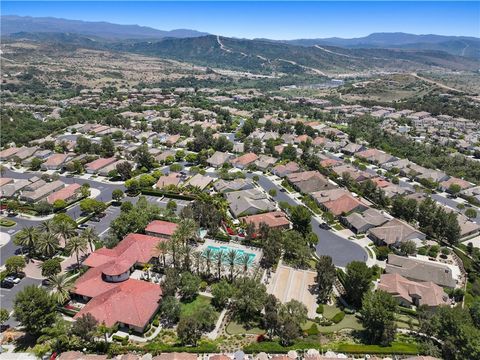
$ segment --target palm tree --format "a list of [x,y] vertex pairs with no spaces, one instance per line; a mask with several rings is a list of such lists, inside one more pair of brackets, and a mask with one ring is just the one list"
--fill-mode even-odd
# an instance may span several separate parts
[[55,224],[54,228],[54,232],[58,235],[62,237],[65,242],[65,244],[67,244],[69,239],[77,234],[76,229],[70,222],[63,221],[56,224]]
[[48,279],[48,288],[52,291],[52,295],[56,300],[58,304],[63,304],[71,297],[69,292],[72,286],[73,282],[71,278],[69,278],[67,274],[59,274],[54,276],[53,276]]
[[159,261],[161,256],[162,259],[164,270],[166,267],[166,254],[168,251],[169,245],[168,247],[168,242],[162,239],[156,245],[154,249],[155,254],[159,257]]
[[207,248],[204,253],[204,256],[206,260],[207,275],[210,276],[211,272],[211,265],[214,254],[213,250],[211,248]]
[[215,258],[217,267],[217,278],[220,279],[221,277],[221,271],[224,257],[224,253],[222,249],[215,254]]
[[183,266],[184,270],[189,271],[190,273],[191,263],[192,248],[187,244],[181,248],[181,250],[183,257]]
[[179,240],[178,239],[175,235],[174,233],[168,242],[168,249],[172,256],[172,259],[174,267],[175,268],[177,267],[177,263],[178,245]]
[[94,228],[87,228],[82,232],[81,237],[85,239],[89,245],[91,251],[93,252],[94,250],[94,244],[100,240],[99,237]]
[[233,281],[234,269],[236,264],[237,256],[237,251],[234,249],[230,249],[226,254],[228,262],[230,269],[230,281]]
[[193,219],[189,218],[186,218],[181,220],[176,229],[174,234],[183,244],[184,245],[190,240],[195,238],[197,233],[197,225]]
[[250,263],[250,258],[249,254],[246,253],[245,252],[241,258],[241,263],[243,267],[243,273],[246,278],[248,270]]
[[196,270],[196,274],[199,275],[200,275],[200,268],[202,264],[202,260],[203,258],[201,252],[196,251],[192,254],[194,265]]
[[44,221],[39,225],[39,229],[42,233],[46,233],[49,232],[54,233],[56,228],[55,223],[53,220],[49,219]]
[[33,227],[26,227],[17,233],[14,239],[14,244],[20,246],[24,247],[28,249],[29,254],[33,252],[37,244],[40,234],[37,228]]
[[51,258],[58,250],[59,248],[59,240],[54,234],[50,232],[46,232],[40,236],[37,246],[38,251],[42,254],[43,257]]
[[86,239],[77,236],[72,238],[71,239],[67,244],[65,249],[71,254],[75,253],[77,262],[77,268],[81,267],[80,266],[79,254],[80,252],[84,252],[87,250],[88,246]]

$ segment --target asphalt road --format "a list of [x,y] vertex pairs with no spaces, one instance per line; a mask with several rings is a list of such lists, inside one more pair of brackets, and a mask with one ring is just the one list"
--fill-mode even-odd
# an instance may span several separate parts
[[[332,257],[332,260],[335,265],[340,267],[344,267],[349,263],[353,261],[359,261],[366,262],[368,258],[368,254],[363,248],[363,247],[350,240],[344,238],[331,231],[319,228],[320,221],[313,216],[311,220],[312,227],[312,231],[317,235],[318,241],[316,248],[317,255],[328,255]],[[273,197],[277,202],[281,201],[285,201],[294,206],[300,205],[301,203],[294,200],[284,192],[279,191],[282,188],[273,182],[264,175],[255,174],[251,173],[247,173],[247,177],[251,178],[255,175],[259,176],[258,184],[267,192],[271,189],[275,189],[278,193]]]
[[[19,284],[17,284],[11,289],[0,288],[0,299],[1,307],[6,309],[10,311],[13,310],[13,302],[16,295],[19,292],[24,288],[29,285],[40,285],[42,280],[25,277],[21,280]],[[11,325],[13,323],[7,322]]]

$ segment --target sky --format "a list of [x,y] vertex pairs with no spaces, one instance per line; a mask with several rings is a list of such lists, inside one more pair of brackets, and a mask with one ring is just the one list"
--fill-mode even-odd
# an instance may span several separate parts
[[121,24],[136,24],[166,30],[185,28],[226,36],[245,38],[296,39],[300,38],[349,37],[362,37],[374,32],[405,32],[417,34],[459,35],[480,37],[480,1],[427,1],[423,2],[411,1],[338,1],[334,2],[272,1],[259,2],[255,1],[181,1],[175,2],[159,1],[52,1],[1,1],[1,15],[17,15],[42,17],[46,16],[89,21],[104,21]]

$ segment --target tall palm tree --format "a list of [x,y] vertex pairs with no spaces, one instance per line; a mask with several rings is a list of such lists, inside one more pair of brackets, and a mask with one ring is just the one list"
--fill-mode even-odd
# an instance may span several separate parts
[[55,222],[51,219],[43,221],[39,226],[39,230],[43,233],[45,233],[49,232],[54,233],[55,231]]
[[200,276],[200,269],[202,264],[202,260],[203,258],[201,252],[197,251],[196,251],[192,254],[194,266],[196,271],[196,275]]
[[40,234],[37,228],[33,227],[27,227],[25,228],[24,228],[16,234],[14,240],[14,244],[20,246],[24,247],[28,249],[29,254],[33,252],[34,251],[38,241]]
[[37,248],[40,253],[41,253],[43,257],[50,258],[58,251],[59,247],[59,240],[54,234],[50,232],[46,232],[46,233],[41,234],[40,238],[37,244]]
[[217,278],[220,279],[221,277],[221,271],[224,257],[224,253],[222,249],[215,254],[215,258],[217,269]]
[[170,239],[169,239],[168,243],[168,247],[170,254],[171,254],[174,267],[175,269],[177,266],[177,257],[179,249],[179,239],[175,235],[174,233]]
[[63,221],[56,224],[55,224],[54,228],[54,232],[58,235],[62,237],[66,245],[68,242],[68,240],[77,234],[76,229],[70,222]]
[[191,264],[192,249],[188,244],[184,244],[186,245],[182,246],[181,250],[183,258],[183,269],[190,272]]
[[211,265],[214,255],[214,253],[212,249],[211,248],[207,248],[204,253],[204,256],[206,260],[206,265],[207,275],[210,276],[211,274]]
[[190,240],[195,238],[197,234],[197,229],[198,227],[194,220],[190,218],[186,218],[181,220],[178,224],[174,234],[182,243],[184,245]]
[[227,252],[226,256],[230,269],[230,281],[233,281],[234,271],[236,263],[237,257],[237,252],[235,249],[231,249]]
[[90,227],[88,228],[87,228],[82,232],[81,237],[85,239],[89,245],[91,251],[93,252],[94,250],[94,244],[100,240],[98,234],[97,234],[95,229]]
[[67,274],[59,274],[48,278],[48,288],[52,291],[52,295],[56,300],[58,304],[63,304],[71,297],[69,292],[72,287],[73,282],[71,278],[69,278]]
[[245,252],[241,258],[241,263],[243,267],[243,271],[244,277],[247,277],[247,274],[250,263],[250,258],[249,254],[246,253]]
[[166,266],[166,255],[169,249],[168,242],[162,239],[155,245],[154,251],[155,255],[162,259],[163,267],[165,270]]
[[79,256],[80,252],[85,252],[88,248],[88,244],[86,240],[86,239],[77,236],[70,239],[66,246],[66,250],[71,254],[75,254],[76,256],[77,264],[77,268],[81,267],[80,266],[80,261]]

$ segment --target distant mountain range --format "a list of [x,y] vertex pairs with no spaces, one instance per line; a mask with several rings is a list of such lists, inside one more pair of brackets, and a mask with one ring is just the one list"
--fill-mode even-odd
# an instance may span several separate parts
[[122,25],[105,22],[91,22],[76,20],[71,20],[49,17],[27,17],[12,15],[1,16],[1,32],[2,36],[22,32],[35,33],[39,32],[58,33],[73,33],[110,39],[156,39],[168,37],[179,38],[187,38],[207,35],[207,33],[186,29],[177,29],[169,31],[165,31],[143,26],[135,25]]
[[426,35],[419,35],[397,32],[399,33],[374,33],[364,37],[347,39],[343,38],[337,38],[301,39],[286,41],[281,41],[283,42],[295,45],[306,46],[323,45],[338,46],[348,48],[379,48],[425,50],[435,50],[444,51],[454,55],[470,57],[480,59],[480,38],[457,36],[447,36],[430,34]]
[[222,68],[261,73],[307,73],[321,75],[340,73],[353,73],[373,71],[415,71],[442,68],[450,70],[470,70],[477,71],[480,67],[479,57],[480,39],[463,37],[458,38],[433,35],[415,35],[399,33],[373,34],[363,38],[353,39],[338,39],[340,38],[282,41],[276,41],[265,39],[238,39],[205,34],[191,30],[176,30],[167,32],[135,25],[119,25],[100,22],[96,23],[49,18],[36,18],[12,16],[2,16],[2,36],[4,41],[17,41],[22,40],[53,44],[65,49],[86,48],[136,53],[189,62],[209,67]]

